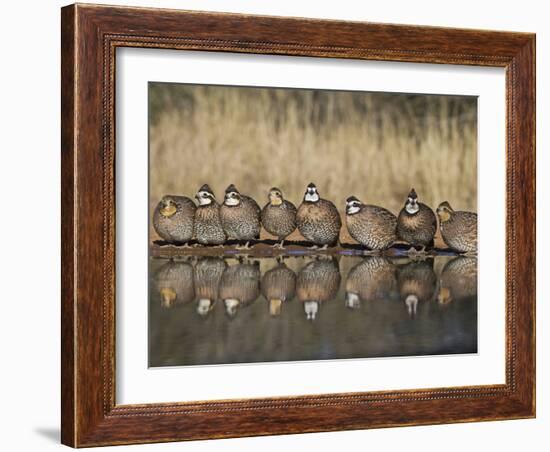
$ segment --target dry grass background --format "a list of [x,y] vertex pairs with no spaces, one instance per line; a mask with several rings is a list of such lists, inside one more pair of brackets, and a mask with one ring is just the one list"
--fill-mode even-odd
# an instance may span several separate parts
[[209,183],[220,202],[226,186],[233,182],[242,193],[252,195],[262,207],[267,201],[269,187],[279,186],[286,198],[299,205],[308,182],[316,183],[322,197],[331,199],[342,212],[345,198],[353,194],[364,202],[384,206],[397,214],[412,186],[416,188],[421,201],[435,208],[440,201],[448,200],[455,209],[476,211],[477,193],[477,103],[474,97],[232,87],[151,83],[149,87],[150,143],[150,205],[152,210],[163,194],[182,194],[192,197],[202,184]]

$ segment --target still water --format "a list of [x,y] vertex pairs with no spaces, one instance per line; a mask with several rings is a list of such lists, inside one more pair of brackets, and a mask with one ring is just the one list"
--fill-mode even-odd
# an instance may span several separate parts
[[244,258],[199,257],[168,259],[150,258],[149,335],[149,363],[150,367],[261,362],[477,353],[477,258],[440,256],[420,260],[401,258],[338,256],[297,257],[248,259]]

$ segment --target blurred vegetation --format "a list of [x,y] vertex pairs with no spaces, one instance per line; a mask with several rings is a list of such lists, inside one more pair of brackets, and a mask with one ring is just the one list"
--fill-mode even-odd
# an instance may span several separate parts
[[318,90],[237,87],[149,83],[150,147],[150,204],[153,209],[163,194],[182,194],[192,197],[202,184],[209,183],[221,201],[226,186],[233,182],[242,193],[252,195],[262,207],[267,200],[267,192],[272,185],[281,188],[286,198],[298,205],[309,181],[317,185],[322,197],[330,199],[343,211],[345,198],[353,194],[364,202],[383,206],[398,214],[411,187],[417,190],[420,200],[435,208],[440,201],[448,200],[455,209],[476,211],[477,183],[477,102],[476,97],[354,92]]

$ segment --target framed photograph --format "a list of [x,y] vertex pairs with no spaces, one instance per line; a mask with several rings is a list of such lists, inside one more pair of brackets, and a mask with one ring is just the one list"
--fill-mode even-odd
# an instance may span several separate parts
[[76,4],[62,8],[62,443],[76,447],[523,418],[535,417],[535,38],[534,34]]

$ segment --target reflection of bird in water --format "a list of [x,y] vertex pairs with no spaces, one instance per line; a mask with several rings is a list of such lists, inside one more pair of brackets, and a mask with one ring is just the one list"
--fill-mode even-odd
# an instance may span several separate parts
[[441,304],[447,304],[453,301],[477,296],[477,258],[473,257],[469,257],[459,256],[447,262],[442,271],[440,278],[440,286],[437,300]]
[[437,221],[434,213],[431,208],[425,204],[418,202],[417,195],[413,187],[409,194],[406,202],[399,214],[397,222],[397,232],[398,238],[406,242],[412,246],[421,246],[423,251],[428,246],[433,246],[434,238],[437,226]]
[[261,283],[261,290],[263,295],[269,303],[269,309],[270,315],[275,316],[280,315],[282,304],[285,302],[292,300],[295,294],[296,284],[296,274],[283,263],[285,262],[280,262],[279,264],[265,273],[262,278]]
[[414,317],[416,314],[418,303],[432,300],[434,296],[436,288],[437,280],[433,267],[433,259],[421,261],[413,261],[398,268],[397,281],[400,297],[404,302],[411,317]]
[[305,239],[313,243],[315,247],[322,244],[322,249],[336,245],[338,240],[341,227],[341,220],[340,215],[336,207],[331,201],[321,198],[315,185],[311,182],[307,187],[302,203],[299,207],[297,213],[297,226],[300,232]]
[[363,259],[349,271],[346,281],[346,307],[353,308],[359,308],[361,301],[377,300],[390,298],[396,290],[396,268],[391,261],[383,257],[370,256]]
[[195,215],[195,235],[198,242],[204,245],[223,245],[226,239],[226,236],[222,226],[220,215],[220,207],[215,198],[214,194],[208,185],[206,184],[200,188],[195,197],[198,201],[199,205],[196,210]]
[[238,308],[253,302],[260,296],[260,271],[258,262],[253,263],[240,263],[228,266],[225,270],[221,279],[220,292],[220,297],[224,302],[227,314],[232,318],[236,313]]
[[234,239],[247,242],[241,248],[248,249],[250,240],[259,239],[261,226],[260,219],[260,208],[256,201],[250,197],[241,194],[233,184],[226,188],[224,202],[220,209],[220,216],[224,230],[229,239]]
[[226,263],[223,259],[215,257],[201,257],[194,267],[194,281],[196,296],[198,301],[197,308],[197,313],[202,316],[206,316],[213,308],[216,302],[220,298],[219,293],[221,278],[226,267]]
[[195,296],[193,277],[193,268],[191,264],[187,262],[170,260],[159,268],[154,275],[154,281],[160,296],[161,307],[170,308],[193,300]]
[[397,220],[394,214],[382,207],[364,204],[353,195],[346,200],[346,225],[349,232],[353,239],[369,249],[374,250],[384,250],[390,247],[396,241],[396,224]]
[[178,196],[166,195],[161,200],[154,211],[153,218],[153,225],[155,230],[161,238],[169,242],[187,242],[193,238],[194,220],[196,207],[193,201],[187,197],[183,196]]
[[262,210],[261,215],[261,220],[265,230],[271,234],[276,236],[280,242],[273,246],[282,249],[284,248],[284,239],[296,229],[296,216],[297,210],[293,203],[283,198],[282,191],[275,187],[270,189],[269,194],[269,201]]
[[298,300],[304,303],[304,309],[308,320],[314,320],[318,311],[320,303],[327,301],[335,297],[339,288],[341,279],[338,262],[334,257],[329,260],[323,259],[315,260],[307,264],[298,274],[296,291]]
[[439,219],[441,234],[444,241],[451,249],[461,252],[473,253],[477,251],[477,214],[473,212],[461,211],[454,211],[448,202],[443,202],[438,206],[437,211]]

